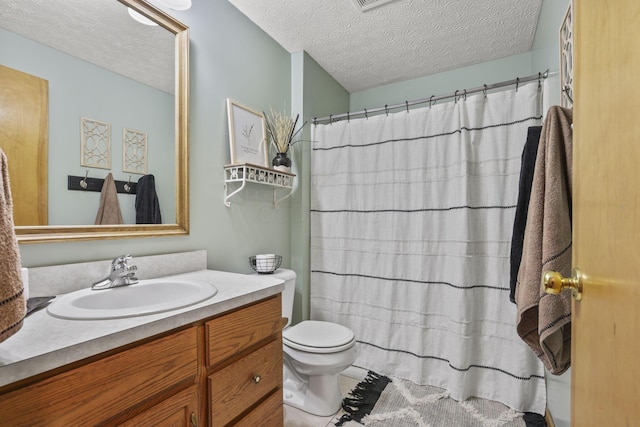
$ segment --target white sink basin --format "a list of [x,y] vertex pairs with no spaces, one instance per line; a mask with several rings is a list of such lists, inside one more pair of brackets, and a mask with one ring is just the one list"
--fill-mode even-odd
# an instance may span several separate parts
[[154,279],[152,280],[140,280],[137,284],[112,288],[104,290],[92,290],[88,288],[57,297],[47,308],[48,313],[58,318],[86,320],[109,319],[131,317],[168,311],[196,304],[212,297],[217,294],[217,289],[212,285],[202,282],[190,280],[162,279]]

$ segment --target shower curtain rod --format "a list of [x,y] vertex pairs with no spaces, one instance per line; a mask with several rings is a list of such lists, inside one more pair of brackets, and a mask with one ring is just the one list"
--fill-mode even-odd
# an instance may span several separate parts
[[318,118],[311,119],[315,126],[320,122],[329,122],[329,124],[346,118],[348,121],[351,117],[358,116],[363,116],[368,117],[369,114],[384,112],[388,114],[390,110],[402,108],[406,108],[409,112],[409,107],[420,104],[427,103],[434,103],[437,101],[449,98],[465,97],[470,94],[514,85],[518,86],[519,84],[537,80],[541,82],[542,79],[546,79],[550,74],[548,68],[545,72],[540,72],[536,75],[524,77],[482,86],[470,89],[457,90],[453,93],[442,95],[411,101],[405,101],[404,103],[381,107],[369,110],[365,109],[361,111],[354,112],[350,112]]

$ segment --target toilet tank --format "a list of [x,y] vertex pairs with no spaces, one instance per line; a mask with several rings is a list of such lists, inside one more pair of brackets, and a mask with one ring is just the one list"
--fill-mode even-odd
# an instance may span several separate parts
[[280,268],[273,273],[273,276],[278,278],[284,281],[284,289],[282,293],[282,316],[288,318],[288,321],[285,327],[290,325],[293,313],[293,308],[295,291],[296,273],[292,270]]

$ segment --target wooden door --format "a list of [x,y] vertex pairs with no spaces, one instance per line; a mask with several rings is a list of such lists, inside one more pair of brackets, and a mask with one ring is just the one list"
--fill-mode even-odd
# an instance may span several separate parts
[[574,0],[575,24],[574,129],[573,266],[581,269],[586,276],[582,301],[573,303],[572,334],[572,425],[576,427],[599,426],[640,426],[640,262],[640,0]]
[[48,225],[48,81],[4,66],[0,66],[0,147],[8,158],[10,183],[14,208],[14,225],[19,226],[29,226]]

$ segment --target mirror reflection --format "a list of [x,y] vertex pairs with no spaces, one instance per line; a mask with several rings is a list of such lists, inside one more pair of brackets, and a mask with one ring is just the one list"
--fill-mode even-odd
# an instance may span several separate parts
[[[71,185],[71,177],[86,177],[101,181],[110,174],[119,184],[117,198],[124,224],[136,225],[135,185],[144,175],[153,175],[162,223],[177,226],[170,234],[187,231],[186,204],[186,103],[188,44],[188,30],[169,16],[139,0],[15,0],[0,3],[0,61],[2,128],[2,147],[16,171],[10,171],[18,238],[52,232],[59,234],[88,233],[102,233],[103,227],[93,227],[100,204],[100,192]],[[128,5],[161,25],[145,25],[131,18]],[[109,226],[111,235],[125,237],[132,232],[125,226]],[[138,225],[135,230],[138,234],[148,232],[152,235],[159,230]]]

